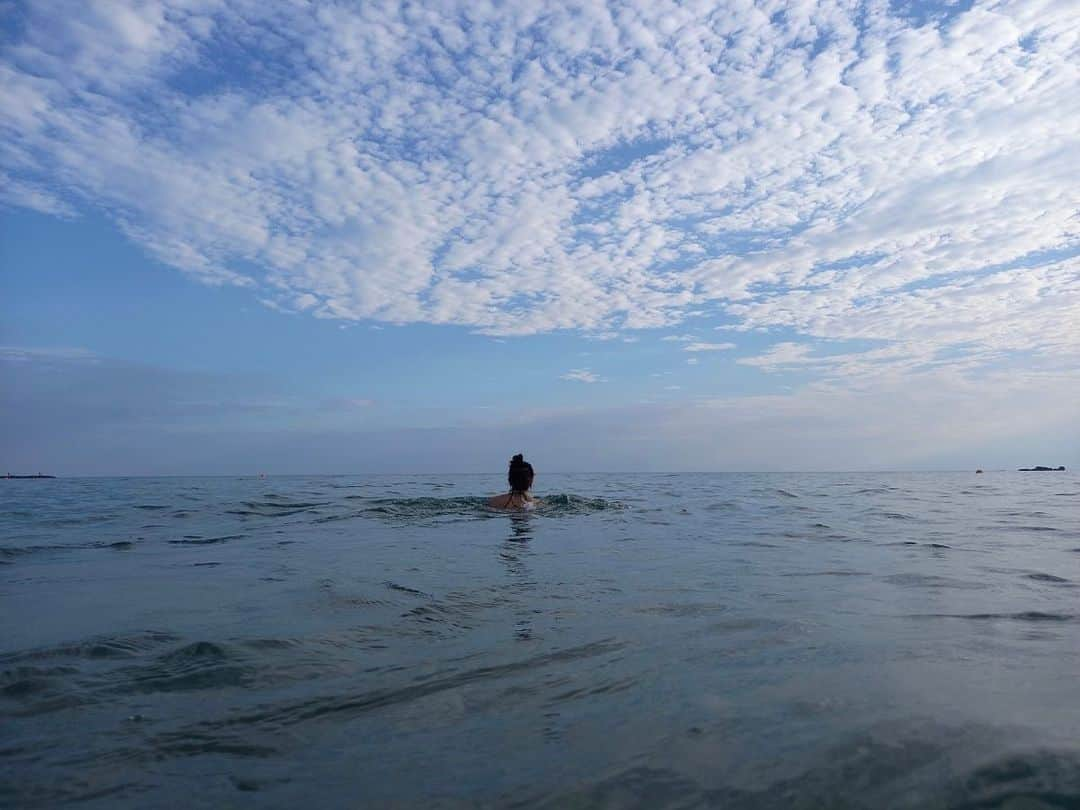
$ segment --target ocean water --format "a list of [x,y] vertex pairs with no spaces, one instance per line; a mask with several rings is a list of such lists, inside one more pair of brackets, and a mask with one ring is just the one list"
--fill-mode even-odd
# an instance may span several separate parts
[[513,515],[486,510],[482,497],[502,489],[500,476],[394,476],[0,481],[0,805],[15,807],[592,807],[689,808],[1080,807],[1080,478],[1075,473],[550,475],[539,472],[536,491],[548,504],[534,513]]

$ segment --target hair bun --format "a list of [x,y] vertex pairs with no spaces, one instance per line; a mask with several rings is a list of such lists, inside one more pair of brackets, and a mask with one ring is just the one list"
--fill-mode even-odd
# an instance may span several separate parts
[[524,459],[523,454],[520,453],[513,456],[511,460],[511,464],[520,464],[524,463]]

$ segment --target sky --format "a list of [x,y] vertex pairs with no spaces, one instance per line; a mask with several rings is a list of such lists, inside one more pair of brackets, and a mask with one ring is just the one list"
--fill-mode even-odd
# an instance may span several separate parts
[[961,469],[1080,464],[1080,22],[1073,0],[977,2],[747,2],[309,2],[302,0],[0,0],[0,472],[106,475],[493,471],[520,451],[541,471]]

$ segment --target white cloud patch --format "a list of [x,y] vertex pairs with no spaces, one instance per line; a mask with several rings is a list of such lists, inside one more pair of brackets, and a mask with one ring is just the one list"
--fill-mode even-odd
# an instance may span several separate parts
[[560,376],[560,379],[591,384],[605,381],[589,369],[573,369]]
[[85,361],[94,362],[99,358],[97,354],[85,348],[79,347],[34,347],[0,346],[0,358],[6,359],[17,362],[44,361],[54,360],[59,361]]
[[735,348],[735,344],[729,342],[721,343],[699,342],[694,342],[688,344],[683,347],[683,351],[688,352],[707,352],[728,350]]
[[768,370],[775,370],[787,367],[805,365],[814,362],[810,357],[812,347],[808,345],[792,342],[783,342],[775,345],[761,355],[752,357],[740,358],[736,362],[740,364],[759,367]]
[[1075,365],[1080,356],[1080,33],[1071,4],[1039,0],[990,0],[925,21],[902,3],[792,2],[776,13],[747,3],[632,2],[497,6],[477,3],[300,5],[282,0],[117,0],[108,4],[37,0],[16,5],[19,21],[0,59],[0,184],[5,202],[61,216],[101,209],[153,256],[207,283],[248,286],[275,307],[346,320],[459,324],[497,335],[571,329],[605,338],[629,330],[676,325],[693,313],[714,312],[739,329],[783,328],[818,340],[873,340],[883,348],[814,363],[800,348],[756,359],[762,369],[798,365],[837,374],[854,368],[987,367],[1013,352]]

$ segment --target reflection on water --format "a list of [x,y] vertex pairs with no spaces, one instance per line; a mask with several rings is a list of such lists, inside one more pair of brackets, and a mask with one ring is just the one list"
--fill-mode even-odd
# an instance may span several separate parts
[[510,533],[508,540],[512,542],[523,542],[531,539],[533,532],[533,514],[529,512],[515,513],[512,512],[507,514],[510,524]]
[[[528,558],[531,553],[528,542],[532,537],[534,516],[529,513],[509,513],[508,517],[510,532],[503,547],[499,553],[508,574],[508,593],[526,596],[537,584],[532,581],[528,566]],[[532,610],[524,600],[520,600],[514,610],[515,619],[514,634],[518,640],[527,641],[533,638]]]
[[772,807],[1063,807],[1080,805],[1080,480],[1075,475],[969,474],[543,476],[545,507],[523,514],[486,508],[499,476],[5,481],[0,494],[0,805],[54,807],[236,806],[251,792],[265,806]]

